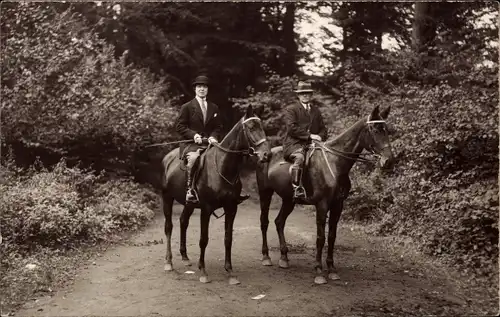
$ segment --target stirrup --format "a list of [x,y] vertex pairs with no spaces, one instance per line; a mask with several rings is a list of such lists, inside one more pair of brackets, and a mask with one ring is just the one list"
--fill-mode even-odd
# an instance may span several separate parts
[[303,186],[294,185],[294,199],[304,199],[306,198],[306,194],[305,189]]
[[199,203],[198,195],[197,195],[196,191],[192,188],[188,188],[188,189],[186,193],[186,203],[195,203],[193,204]]
[[246,194],[242,194],[244,195],[240,195],[238,198],[238,199],[237,203],[240,204],[244,201],[248,199],[249,199],[250,195]]

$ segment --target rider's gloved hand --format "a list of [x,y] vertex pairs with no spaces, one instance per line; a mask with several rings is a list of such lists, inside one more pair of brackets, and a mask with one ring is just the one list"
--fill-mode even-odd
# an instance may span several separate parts
[[209,136],[208,141],[210,144],[215,144],[213,143],[217,144],[218,143],[217,139],[214,138],[214,137],[210,137]]
[[198,134],[195,134],[193,140],[194,138],[194,142],[197,144],[202,144],[202,136]]
[[321,136],[320,136],[316,134],[311,134],[310,137],[311,139],[317,141],[321,142],[322,140]]

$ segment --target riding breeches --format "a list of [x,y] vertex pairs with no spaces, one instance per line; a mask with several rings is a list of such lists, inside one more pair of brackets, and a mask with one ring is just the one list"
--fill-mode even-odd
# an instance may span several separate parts
[[186,165],[188,169],[191,169],[193,167],[200,155],[201,150],[197,150],[195,151],[186,153],[185,158],[186,156]]
[[293,162],[293,167],[300,168],[302,168],[303,165],[305,160],[305,155],[303,150],[301,149],[294,151],[290,156],[290,158]]

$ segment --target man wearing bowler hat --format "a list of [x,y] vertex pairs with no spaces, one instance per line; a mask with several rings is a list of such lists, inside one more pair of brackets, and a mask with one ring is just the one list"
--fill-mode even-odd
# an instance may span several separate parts
[[[201,153],[208,147],[202,144],[203,138],[207,138],[210,144],[217,143],[222,133],[222,121],[220,117],[218,106],[211,102],[206,100],[208,92],[209,78],[202,75],[195,78],[192,84],[195,92],[195,98],[181,106],[180,114],[177,120],[176,127],[176,131],[184,138],[189,139],[193,139],[194,143],[185,144],[181,142],[180,149],[180,158],[186,162],[187,172],[187,182],[186,203],[198,203],[198,196],[193,185],[193,178],[197,161]],[[248,195],[240,195],[239,203],[248,198]]]
[[284,157],[287,160],[293,162],[290,170],[294,192],[294,200],[299,202],[306,198],[306,192],[302,185],[302,180],[303,164],[305,160],[306,148],[313,140],[320,141],[325,141],[327,137],[327,132],[322,115],[318,108],[311,103],[312,96],[314,92],[310,83],[302,81],[300,81],[295,92],[297,94],[299,101],[287,107],[284,112],[284,118],[287,130],[283,145]]

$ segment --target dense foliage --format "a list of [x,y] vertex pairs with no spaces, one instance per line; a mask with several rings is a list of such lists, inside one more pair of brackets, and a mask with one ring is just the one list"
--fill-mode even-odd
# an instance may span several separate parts
[[[390,121],[396,165],[391,173],[382,173],[369,165],[358,164],[352,169],[353,189],[343,218],[365,222],[379,234],[394,234],[412,237],[422,250],[475,275],[491,279],[497,273],[498,241],[498,79],[498,7],[493,3],[432,3],[371,5],[367,3],[248,3],[238,2],[207,5],[200,3],[20,3],[2,4],[1,34],[2,88],[2,165],[6,164],[6,149],[13,148],[17,165],[31,166],[38,155],[45,165],[55,165],[55,170],[18,173],[13,165],[1,169],[0,227],[2,231],[2,269],[11,271],[42,248],[47,252],[99,241],[118,231],[135,228],[151,218],[152,212],[145,202],[152,199],[135,184],[119,181],[106,182],[96,174],[72,166],[78,164],[156,184],[160,176],[157,172],[159,160],[171,147],[146,148],[148,144],[178,139],[173,127],[179,105],[192,97],[191,79],[200,72],[208,73],[213,80],[209,95],[221,107],[226,132],[248,104],[259,108],[269,137],[274,145],[280,144],[285,130],[279,110],[297,99],[292,90],[299,79],[311,79],[318,90],[314,100],[320,105],[331,136],[337,135],[377,105],[391,106]],[[342,31],[325,28],[326,37],[322,52],[314,52],[316,46],[304,49],[316,36],[304,37],[293,33],[304,12],[317,12],[321,10],[322,21]],[[318,70],[318,76],[306,75],[298,68],[299,62],[311,61],[315,55],[326,59],[331,65]],[[391,48],[383,48],[383,38],[389,35],[397,42]],[[2,280],[2,289],[13,280]]]
[[[414,71],[411,52],[379,56],[370,62],[359,61],[365,68],[378,70],[377,89],[352,67],[346,67],[339,85],[334,87],[343,93],[340,98],[333,98],[321,93],[316,94],[316,101],[321,103],[331,136],[338,135],[361,116],[367,115],[374,105],[391,106],[391,113],[389,119],[393,150],[397,158],[396,168],[390,173],[385,174],[362,163],[355,164],[352,175],[354,185],[352,194],[348,201],[344,218],[375,223],[374,227],[378,233],[404,235],[414,238],[421,246],[424,251],[447,260],[450,264],[458,265],[466,272],[472,272],[476,275],[491,278],[497,273],[498,245],[498,115],[498,87],[496,82],[497,66],[492,68],[481,66],[473,48],[445,58],[446,62],[419,72],[419,78],[411,77]],[[279,144],[286,127],[282,124],[281,109],[296,98],[291,91],[292,78],[282,78],[275,74],[269,77],[267,90],[254,93],[251,98],[236,100],[236,105],[243,108],[250,104],[263,106],[262,114],[269,134],[276,136],[274,144]],[[324,82],[317,82],[317,87],[324,87]],[[395,85],[388,80],[400,81],[399,85]],[[477,62],[465,64],[464,60]]]
[[[121,233],[139,228],[151,220],[157,207],[154,193],[129,180],[110,180],[103,174],[98,175],[75,167],[69,169],[63,160],[50,171],[37,165],[27,170],[16,168],[10,160],[6,167],[1,167],[2,181],[0,185],[0,231],[2,236],[0,266],[0,289],[2,293],[1,304],[4,310],[26,299],[34,292],[50,289],[55,281],[51,277],[56,271],[64,269],[67,253],[100,243],[116,240]],[[36,266],[36,270],[26,269],[26,265]]]
[[[163,81],[154,81],[148,72],[125,63],[126,52],[118,59],[114,59],[114,48],[101,39],[90,29],[79,22],[78,14],[67,10],[59,14],[51,4],[41,5],[37,3],[11,3],[3,6],[2,33],[3,50],[2,59],[2,133],[3,141],[18,150],[18,157],[31,163],[36,155],[45,157],[52,155],[56,162],[62,154],[71,162],[82,161],[88,165],[92,163],[98,168],[116,167],[122,165],[122,169],[127,170],[134,153],[142,144],[173,138],[172,124],[175,112],[172,105],[176,100],[163,94],[166,87]],[[35,153],[29,155],[27,149]]]

